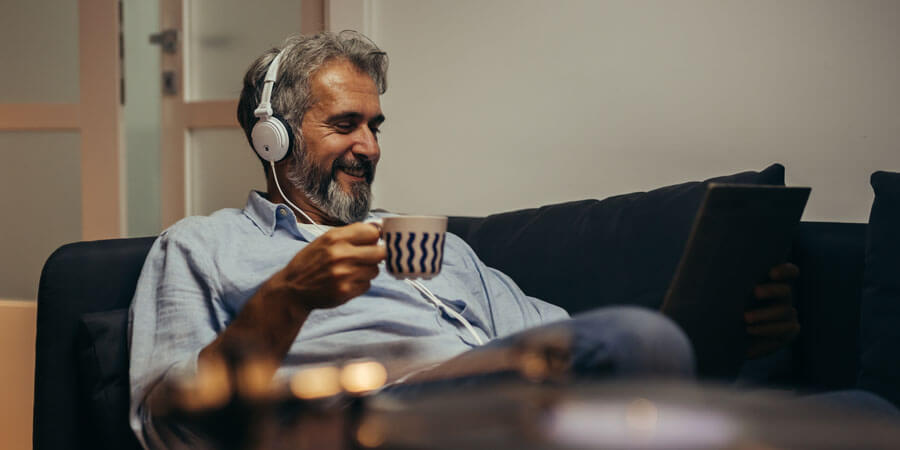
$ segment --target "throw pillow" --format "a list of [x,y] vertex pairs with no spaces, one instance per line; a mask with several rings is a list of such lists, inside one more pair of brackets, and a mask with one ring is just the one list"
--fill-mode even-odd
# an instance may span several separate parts
[[81,392],[81,400],[92,420],[88,421],[96,428],[97,432],[91,434],[105,436],[104,441],[98,443],[107,449],[117,449],[140,448],[128,424],[129,402],[129,388],[128,367],[129,355],[127,346],[128,308],[82,315],[76,337],[76,343]]
[[860,368],[857,386],[875,392],[885,397],[896,405],[900,404],[900,365],[897,358],[897,349],[900,344],[900,173],[877,172],[871,175],[871,184],[875,193],[875,198],[870,214],[867,234],[865,270],[861,303],[860,330]]

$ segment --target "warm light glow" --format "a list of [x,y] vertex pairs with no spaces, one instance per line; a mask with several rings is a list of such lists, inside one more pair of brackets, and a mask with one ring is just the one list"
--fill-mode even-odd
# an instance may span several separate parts
[[269,361],[263,360],[250,360],[239,369],[237,378],[238,390],[241,395],[251,398],[259,398],[271,393],[273,387],[271,378],[277,367]]
[[360,425],[356,433],[356,439],[359,444],[364,447],[372,448],[381,446],[385,440],[385,425],[382,420],[374,418],[366,418]]
[[224,361],[213,358],[199,365],[194,379],[188,384],[187,389],[181,403],[184,408],[190,410],[200,410],[216,408],[225,404],[231,396],[231,387],[227,370]]
[[549,368],[546,360],[539,355],[533,352],[527,352],[520,356],[519,365],[521,374],[526,378],[533,381],[539,381],[544,379],[548,376]]
[[339,382],[340,372],[337,367],[329,366],[299,370],[291,377],[289,385],[291,391],[297,398],[304,399],[311,399],[327,397],[338,394],[341,391]]
[[346,364],[340,374],[340,383],[345,391],[356,394],[371,391],[381,388],[385,383],[387,379],[387,371],[383,365],[374,361],[363,361]]

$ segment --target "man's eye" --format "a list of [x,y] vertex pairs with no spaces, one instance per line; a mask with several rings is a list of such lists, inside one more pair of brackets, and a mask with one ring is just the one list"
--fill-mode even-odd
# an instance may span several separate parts
[[339,131],[346,132],[352,131],[354,127],[354,124],[349,122],[339,122],[335,124],[335,126]]
[[375,135],[377,135],[381,133],[381,131],[379,127],[372,126],[374,127],[370,127],[371,132]]

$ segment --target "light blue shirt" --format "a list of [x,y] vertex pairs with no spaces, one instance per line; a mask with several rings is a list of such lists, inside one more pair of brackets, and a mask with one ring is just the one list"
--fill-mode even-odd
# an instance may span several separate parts
[[[206,217],[186,217],[162,233],[153,245],[142,269],[131,308],[130,339],[131,426],[145,447],[161,445],[160,437],[150,424],[150,415],[143,403],[150,390],[166,377],[190,375],[195,370],[198,353],[223,331],[262,284],[283,267],[316,236],[298,226],[293,212],[285,206],[273,204],[256,192],[251,192],[244,209],[224,209]],[[455,356],[477,345],[469,332],[450,316],[438,310],[417,289],[387,274],[383,266],[368,292],[333,309],[314,310],[307,318],[283,362],[279,374],[309,364],[340,360],[348,355],[398,344],[414,345],[417,357],[389,366],[393,376]],[[438,276],[421,282],[438,297],[468,320],[485,342],[535,326],[569,317],[563,309],[525,295],[509,277],[484,265],[462,239],[447,233],[442,270]]]

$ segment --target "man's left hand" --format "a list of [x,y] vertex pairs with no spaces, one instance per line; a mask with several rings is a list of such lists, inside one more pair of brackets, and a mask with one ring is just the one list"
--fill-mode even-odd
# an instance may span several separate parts
[[797,266],[789,263],[784,263],[771,269],[769,273],[769,280],[756,286],[754,290],[754,299],[744,313],[746,329],[749,339],[747,351],[747,358],[751,359],[761,357],[772,353],[788,344],[798,335],[800,328],[797,318],[797,312],[793,305],[793,300],[791,282],[799,276],[799,270]]

